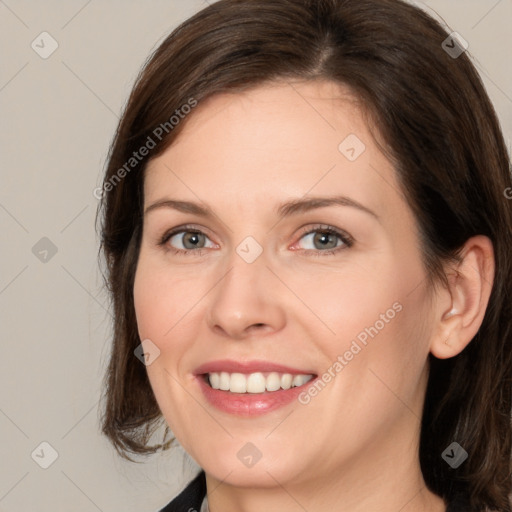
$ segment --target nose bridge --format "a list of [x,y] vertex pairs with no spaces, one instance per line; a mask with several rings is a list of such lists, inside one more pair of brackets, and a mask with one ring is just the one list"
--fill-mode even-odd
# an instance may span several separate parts
[[269,280],[276,280],[272,273],[267,267],[268,261],[262,247],[254,240],[249,237],[241,242],[234,250],[228,263],[229,267],[223,278],[215,285],[215,290],[209,303],[208,322],[211,328],[220,329],[229,336],[235,338],[243,337],[252,327],[256,326],[270,330],[281,328],[284,321],[284,313],[276,294],[268,293],[269,289],[276,288]]

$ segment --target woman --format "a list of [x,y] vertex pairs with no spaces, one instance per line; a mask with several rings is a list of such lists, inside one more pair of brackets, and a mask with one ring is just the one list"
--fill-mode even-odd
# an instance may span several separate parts
[[[173,435],[202,469],[194,481],[162,510],[270,511],[511,511],[511,358],[512,208],[506,190],[512,190],[509,160],[496,115],[461,40],[417,8],[397,0],[220,0],[186,21],[161,44],[144,67],[131,94],[111,149],[102,190],[101,234],[115,319],[111,360],[106,379],[103,430],[123,457],[170,448]],[[149,439],[165,419],[163,443],[149,446]]]

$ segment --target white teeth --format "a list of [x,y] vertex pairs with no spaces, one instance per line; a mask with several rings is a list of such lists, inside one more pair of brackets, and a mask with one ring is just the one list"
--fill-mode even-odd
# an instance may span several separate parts
[[283,374],[281,377],[281,388],[286,389],[284,390],[290,389],[292,385],[293,377],[291,374]]
[[266,380],[262,373],[258,373],[250,374],[247,378],[243,376],[245,379],[247,384],[246,387],[246,391],[250,393],[260,393],[265,391],[266,384]]
[[303,375],[297,375],[293,377],[292,386],[293,387],[297,387],[302,385],[308,381],[307,376]]
[[[226,372],[221,372],[220,374],[219,389],[222,390],[228,391],[230,388],[230,375]],[[212,385],[213,388],[213,384],[210,382]]]
[[209,380],[212,388],[217,389],[221,388],[220,387],[221,376],[217,373],[213,373],[209,375]]
[[271,372],[268,376],[266,380],[266,384],[264,384],[267,391],[275,391],[280,389],[281,385],[281,379],[279,374],[275,372]]
[[276,372],[271,372],[265,375],[261,372],[257,372],[249,374],[220,372],[213,372],[208,374],[209,382],[212,388],[237,393],[262,393],[266,391],[276,391],[282,389],[286,390],[294,387],[301,386],[313,378],[313,375],[299,374],[301,375],[293,375],[288,373],[280,374]]
[[237,393],[247,393],[247,379],[243,374],[239,373],[232,373],[230,380],[230,391]]

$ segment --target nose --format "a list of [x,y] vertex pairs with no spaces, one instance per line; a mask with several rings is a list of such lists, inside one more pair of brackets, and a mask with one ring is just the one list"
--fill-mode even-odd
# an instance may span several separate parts
[[265,335],[278,331],[285,325],[286,318],[282,285],[271,270],[267,266],[267,262],[262,253],[253,263],[247,263],[235,253],[231,259],[229,269],[210,293],[209,298],[207,317],[208,326],[217,334],[235,340],[241,340],[258,333]]

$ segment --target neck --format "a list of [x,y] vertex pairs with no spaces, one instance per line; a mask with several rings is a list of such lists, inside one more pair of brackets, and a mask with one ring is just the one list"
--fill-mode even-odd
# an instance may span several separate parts
[[270,468],[260,470],[251,486],[236,485],[235,472],[228,473],[225,478],[220,480],[206,472],[206,478],[209,508],[209,512],[305,512],[324,512],[331,509],[340,512],[446,512],[446,503],[427,488],[421,472],[418,453],[419,437],[419,427],[417,418],[407,413],[409,417],[407,421],[413,423],[397,430],[392,429],[368,445],[363,452],[358,452],[356,460],[344,461],[342,466],[331,465],[331,461],[324,459],[307,475],[301,474],[286,479]]
[[[235,488],[214,480],[214,484],[207,474],[207,481],[209,512],[255,512],[264,510],[270,512],[278,511],[283,512],[323,512],[327,510],[335,510],[339,512],[366,512],[370,511],[389,512],[446,512],[446,505],[442,499],[427,489],[423,481],[417,481],[415,485],[405,488],[401,487],[395,494],[391,494],[388,490],[376,489],[371,482],[366,482],[365,490],[348,490],[338,482],[323,482],[321,487],[296,489],[288,486],[279,486],[279,482],[275,481],[280,489],[256,488]],[[396,491],[398,486],[389,486]]]

